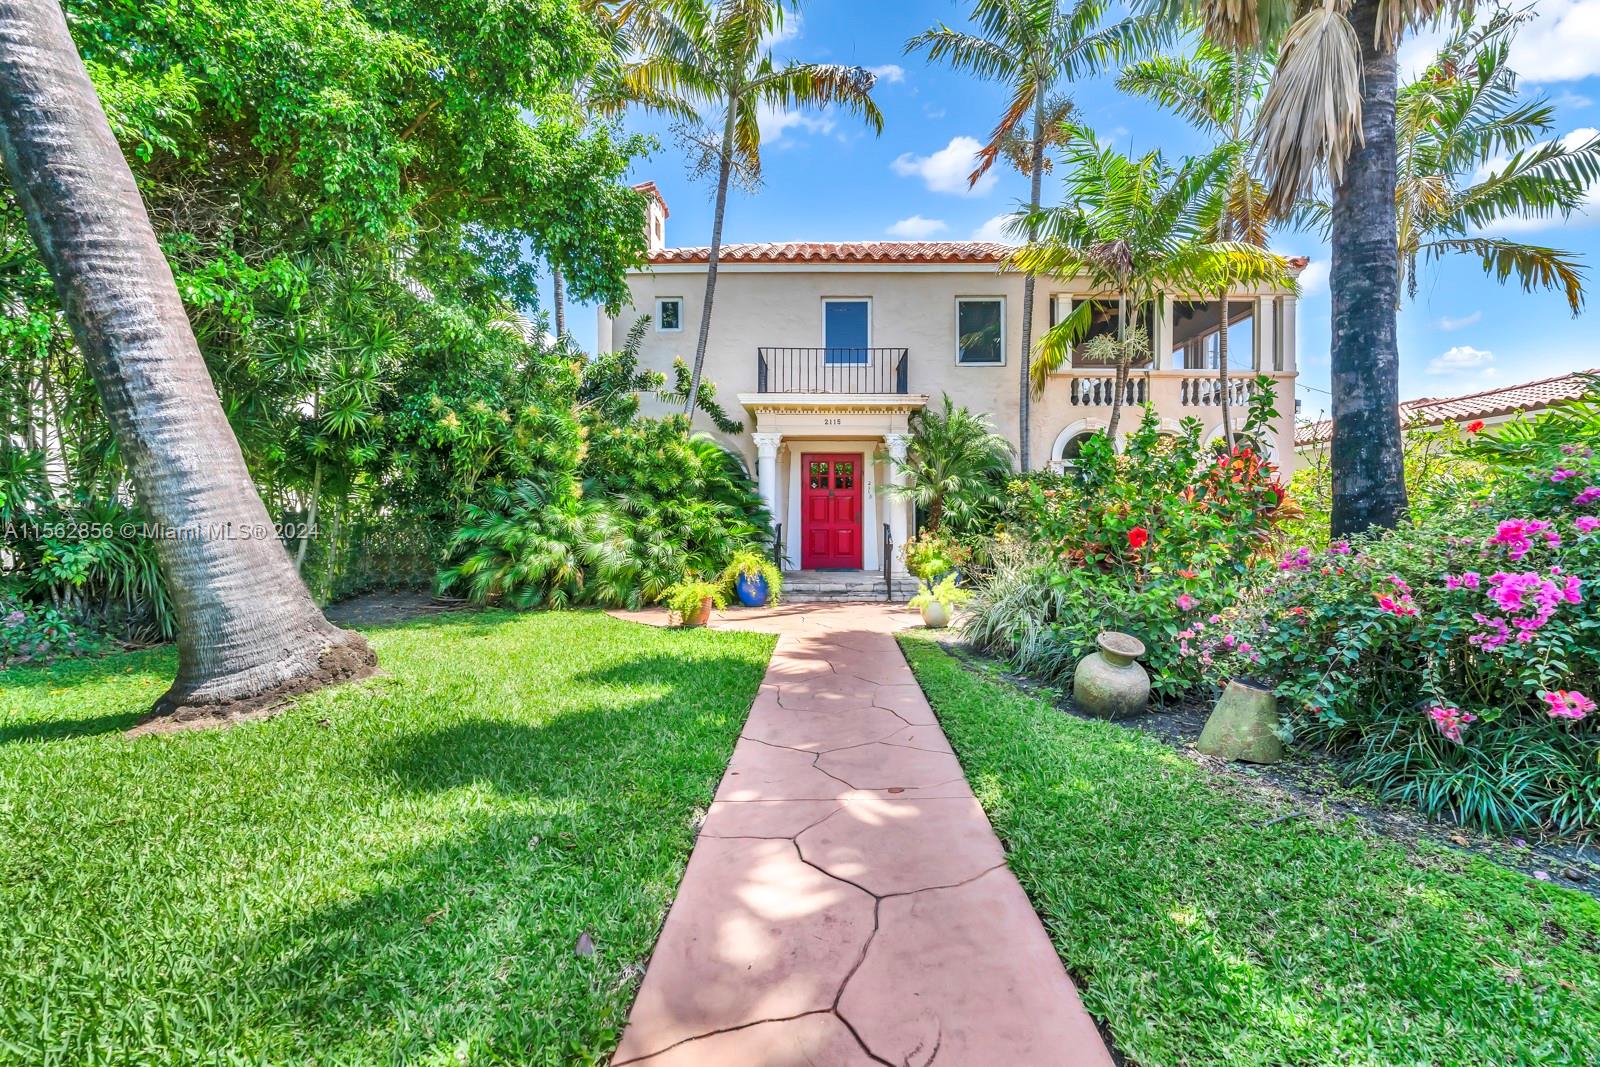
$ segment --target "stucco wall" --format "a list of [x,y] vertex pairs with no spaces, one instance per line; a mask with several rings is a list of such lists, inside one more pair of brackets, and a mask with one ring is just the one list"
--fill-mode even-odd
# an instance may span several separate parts
[[[748,433],[759,428],[737,402],[737,394],[757,391],[757,348],[764,346],[819,347],[823,344],[823,299],[829,297],[868,298],[871,302],[871,345],[909,350],[909,392],[928,395],[932,404],[947,393],[956,403],[991,414],[1001,434],[1018,441],[1019,373],[1016,363],[1022,316],[1022,277],[988,268],[910,265],[827,267],[726,263],[720,270],[705,370],[726,408],[745,421],[747,434],[730,442],[753,463],[755,452]],[[629,276],[632,305],[613,320],[601,319],[601,344],[619,348],[638,317],[653,314],[658,297],[683,299],[682,331],[665,332],[652,328],[644,335],[642,365],[668,371],[675,357],[692,360],[701,319],[704,265],[673,265]],[[1285,469],[1293,463],[1293,382],[1296,363],[1294,300],[1285,293],[1266,291],[1234,297],[1268,297],[1259,304],[1255,332],[1263,367],[1280,366],[1277,408],[1284,413],[1271,447]],[[1053,458],[1051,448],[1071,427],[1103,425],[1110,406],[1071,403],[1071,377],[1109,377],[1109,371],[1079,371],[1055,376],[1031,408],[1032,464],[1040,468]],[[996,296],[1005,298],[1004,365],[964,366],[956,363],[956,298]],[[1183,380],[1206,377],[1204,372],[1168,368],[1171,331],[1164,322],[1156,332],[1157,363],[1150,376],[1149,393],[1163,419],[1173,423],[1189,415],[1201,420],[1207,437],[1220,431],[1221,408],[1179,403]],[[1034,338],[1048,326],[1051,295],[1088,295],[1041,278],[1035,295]],[[1245,373],[1249,353],[1235,352],[1232,359],[1236,374]],[[1283,314],[1282,328],[1275,330],[1267,316]],[[1137,411],[1125,409],[1125,429],[1137,418]],[[1283,340],[1281,354],[1271,350],[1275,335]]]

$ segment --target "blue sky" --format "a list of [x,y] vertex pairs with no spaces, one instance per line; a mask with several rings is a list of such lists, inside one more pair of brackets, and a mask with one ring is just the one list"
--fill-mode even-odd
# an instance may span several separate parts
[[[875,95],[886,119],[881,138],[846,114],[805,110],[764,116],[763,186],[754,193],[732,192],[723,236],[726,242],[916,238],[963,239],[994,232],[994,220],[1016,209],[1028,192],[1024,178],[1000,165],[973,191],[965,186],[972,150],[988,133],[1007,102],[1003,89],[903,53],[908,37],[940,22],[967,27],[968,0],[808,0],[774,48],[779,58],[857,64],[879,72]],[[1424,269],[1416,299],[1408,301],[1400,317],[1401,397],[1455,395],[1584,368],[1600,368],[1595,292],[1585,313],[1574,319],[1560,295],[1498,285],[1483,274],[1478,261],[1460,258]],[[1600,121],[1600,0],[1539,0],[1539,18],[1522,32],[1512,59],[1527,95],[1545,95],[1556,103],[1556,135],[1593,134]],[[1083,121],[1124,150],[1142,152],[1157,147],[1172,158],[1204,149],[1203,141],[1183,123],[1117,91],[1109,76],[1079,83],[1070,89]],[[1313,257],[1305,277],[1300,329],[1302,415],[1312,417],[1328,409],[1329,306],[1326,245],[1314,235],[1280,230],[1272,242],[1282,252]],[[687,175],[684,154],[660,119],[632,114],[629,128],[658,135],[660,148],[634,168],[634,180],[655,180],[670,206],[667,240],[670,245],[704,245],[709,239],[713,185]],[[1600,286],[1600,195],[1597,189],[1583,218],[1517,226],[1518,238],[1580,252],[1590,265],[1590,287]],[[1402,69],[1420,69],[1431,56],[1438,37],[1424,34],[1402,48]],[[568,324],[580,346],[593,349],[593,311],[574,307]],[[1059,194],[1059,179],[1046,179],[1046,201]]]

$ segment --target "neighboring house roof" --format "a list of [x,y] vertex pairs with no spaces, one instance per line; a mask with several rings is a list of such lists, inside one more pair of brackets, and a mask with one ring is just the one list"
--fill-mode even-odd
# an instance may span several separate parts
[[670,218],[670,213],[667,204],[658,187],[652,180],[632,185],[632,189],[659,203],[662,209],[663,218]]
[[[956,263],[999,264],[1008,260],[1019,247],[1011,244],[981,241],[852,241],[848,242],[790,242],[726,244],[720,248],[721,262],[764,263],[800,263],[923,264]],[[709,260],[709,247],[662,248],[650,254],[651,264],[681,264],[704,263]],[[1291,257],[1288,262],[1295,271],[1303,269],[1309,261],[1304,257]]]
[[[1460,423],[1478,419],[1500,418],[1522,412],[1542,410],[1558,402],[1581,398],[1591,385],[1586,376],[1600,375],[1600,370],[1592,369],[1505,387],[1447,398],[1420,398],[1400,404],[1400,419],[1403,425],[1437,426],[1447,422]],[[1323,443],[1331,438],[1332,420],[1300,423],[1296,430],[1296,446],[1301,447]]]

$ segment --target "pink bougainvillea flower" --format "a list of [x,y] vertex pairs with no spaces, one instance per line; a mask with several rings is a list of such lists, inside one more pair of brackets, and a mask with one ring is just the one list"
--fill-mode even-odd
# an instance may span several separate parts
[[1478,572],[1471,571],[1458,575],[1446,575],[1445,580],[1446,588],[1450,590],[1467,589],[1474,590],[1479,588],[1481,577]]
[[1541,536],[1550,548],[1560,548],[1561,539],[1548,521],[1530,519],[1511,519],[1500,522],[1495,533],[1488,543],[1505,545],[1508,550],[1508,557],[1512,562],[1519,561],[1532,549],[1532,537]]
[[1596,702],[1578,691],[1555,690],[1540,693],[1541,698],[1549,705],[1548,714],[1553,718],[1564,718],[1580,720],[1596,708]]
[[1428,709],[1428,714],[1439,731],[1445,738],[1453,743],[1458,744],[1462,743],[1462,730],[1477,719],[1474,714],[1453,706],[1436,705]]
[[1557,468],[1550,474],[1549,479],[1552,483],[1559,483],[1564,482],[1576,476],[1577,472],[1566,468]]
[[1278,565],[1278,569],[1286,571],[1308,569],[1311,563],[1311,549],[1305,545],[1296,549],[1288,551]]
[[1387,594],[1375,594],[1380,609],[1398,616],[1413,616],[1418,613],[1415,605],[1408,597],[1402,596],[1398,599]]
[[1579,516],[1575,521],[1575,526],[1580,534],[1588,534],[1600,529],[1600,517],[1594,516]]
[[1188,612],[1192,610],[1196,607],[1198,602],[1193,597],[1186,593],[1182,593],[1176,598],[1175,603],[1178,609],[1183,612]]
[[1574,499],[1573,503],[1577,506],[1583,506],[1596,501],[1600,501],[1600,486],[1591,486],[1580,492]]
[[1344,540],[1333,541],[1329,546],[1328,553],[1338,555],[1350,555],[1353,551],[1348,541]]

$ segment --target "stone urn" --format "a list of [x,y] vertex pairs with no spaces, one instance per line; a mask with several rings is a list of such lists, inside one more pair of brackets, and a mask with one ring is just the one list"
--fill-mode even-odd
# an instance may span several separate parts
[[948,607],[937,600],[931,600],[920,608],[922,618],[926,627],[931,628],[946,628],[950,621],[950,612]]
[[1096,641],[1099,651],[1084,658],[1076,668],[1073,684],[1073,700],[1078,709],[1084,713],[1098,718],[1119,719],[1141,714],[1146,710],[1151,686],[1147,673],[1136,660],[1146,652],[1142,642],[1130,635],[1112,631],[1099,633]]
[[1217,702],[1196,743],[1198,752],[1220,758],[1262,764],[1276,763],[1283,759],[1286,750],[1277,730],[1279,725],[1275,693],[1241,680],[1232,680]]

